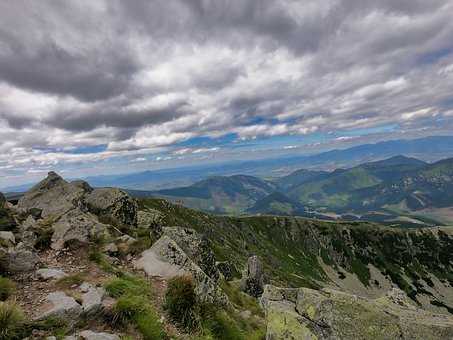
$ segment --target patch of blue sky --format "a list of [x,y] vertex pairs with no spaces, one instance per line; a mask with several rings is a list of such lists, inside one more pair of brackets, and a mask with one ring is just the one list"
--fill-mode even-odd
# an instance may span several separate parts
[[99,153],[104,151],[107,149],[107,145],[105,144],[101,144],[103,145],[86,146],[78,147],[74,149],[71,149],[66,151],[67,153],[76,154],[82,154]]

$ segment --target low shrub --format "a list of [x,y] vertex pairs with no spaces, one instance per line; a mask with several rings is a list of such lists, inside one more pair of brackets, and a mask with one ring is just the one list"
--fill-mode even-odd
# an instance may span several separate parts
[[22,312],[14,303],[8,302],[0,302],[0,340],[8,340],[21,339],[22,335],[24,320],[24,316]]
[[1,277],[0,278],[0,301],[4,301],[6,300],[14,293],[15,289],[15,285],[13,281],[7,278]]

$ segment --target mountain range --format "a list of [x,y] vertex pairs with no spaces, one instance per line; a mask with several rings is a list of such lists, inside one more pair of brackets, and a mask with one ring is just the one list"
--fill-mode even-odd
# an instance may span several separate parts
[[[436,210],[441,211],[453,206],[453,159],[447,159],[432,163],[428,163],[411,157],[396,156],[387,159],[358,165],[347,169],[340,168],[330,172],[301,169],[282,177],[271,180],[242,175],[212,177],[189,186],[149,192],[129,191],[133,195],[142,197],[157,196],[194,208],[221,214],[259,214],[308,216],[325,218],[362,219],[385,222],[442,224],[450,221],[450,216],[436,217]],[[431,213],[425,213],[430,209]]]
[[[95,187],[119,187],[138,190],[156,190],[176,187],[187,186],[212,176],[229,176],[237,174],[256,176],[265,178],[285,176],[298,169],[304,169],[329,171],[339,168],[349,168],[360,164],[384,159],[399,155],[404,155],[408,157],[414,157],[426,161],[433,162],[449,157],[453,157],[453,136],[433,136],[408,140],[393,140],[355,146],[343,149],[337,149],[311,155],[303,155],[295,153],[285,154],[280,157],[255,160],[222,162],[214,164],[203,164],[174,168],[151,170],[126,174],[108,175],[102,175],[87,177],[79,176]],[[22,192],[31,188],[35,183],[22,184],[1,189],[4,192]]]

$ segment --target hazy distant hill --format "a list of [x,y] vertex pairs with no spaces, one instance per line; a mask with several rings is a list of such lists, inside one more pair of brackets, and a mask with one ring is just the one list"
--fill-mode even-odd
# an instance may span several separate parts
[[[232,161],[214,164],[205,164],[166,169],[152,170],[127,174],[96,176],[85,178],[91,185],[99,187],[106,186],[120,187],[141,190],[157,190],[166,188],[186,186],[212,176],[228,176],[236,174],[244,174],[254,176],[268,177],[278,175],[285,175],[297,169],[328,170],[342,167],[350,168],[360,164],[384,159],[399,155],[409,156],[431,162],[446,158],[453,157],[453,136],[436,136],[409,140],[397,140],[381,142],[373,144],[366,144],[340,150],[334,150],[309,156],[293,154],[275,158],[245,161]],[[3,192],[24,191],[30,188],[34,183],[3,188]],[[291,184],[292,178],[287,179]]]

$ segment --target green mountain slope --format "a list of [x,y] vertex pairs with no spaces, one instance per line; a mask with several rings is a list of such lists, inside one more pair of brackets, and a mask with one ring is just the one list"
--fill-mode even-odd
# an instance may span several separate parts
[[325,206],[334,209],[345,209],[355,204],[356,194],[357,191],[366,192],[366,188],[371,188],[383,183],[400,180],[406,174],[411,173],[425,166],[427,164],[415,159],[402,156],[397,156],[389,159],[370,163],[366,163],[346,170],[339,169],[320,179],[314,179],[306,182],[298,186],[291,188],[288,195],[302,203],[317,207]]
[[249,255],[256,254],[262,258],[266,273],[273,284],[284,286],[326,287],[339,286],[346,291],[361,292],[365,294],[376,294],[394,285],[399,287],[418,303],[436,308],[432,304],[442,303],[453,307],[453,295],[440,296],[439,291],[446,292],[453,283],[453,268],[450,260],[453,249],[453,229],[430,228],[409,230],[386,227],[373,223],[357,222],[330,222],[294,217],[257,216],[245,217],[215,216],[171,204],[164,200],[156,199],[140,199],[140,208],[158,210],[162,215],[162,224],[171,226],[176,225],[193,228],[202,233],[209,239],[218,260],[229,261],[237,278]]
[[155,195],[178,201],[189,207],[219,213],[240,213],[251,207],[257,201],[275,191],[276,185],[253,176],[237,175],[226,177],[220,176],[212,177],[196,183],[191,186],[157,191]]
[[319,180],[329,175],[329,173],[324,171],[315,171],[303,169],[300,169],[286,176],[276,179],[275,182],[281,190],[286,190],[303,184],[304,183],[315,180]]
[[247,213],[254,214],[284,215],[294,215],[303,216],[306,214],[304,206],[279,192],[275,192],[257,201],[252,207],[247,210]]
[[453,205],[453,159],[447,159],[436,163],[427,165],[422,168],[407,174],[397,181],[391,181],[383,183],[368,190],[360,190],[354,194],[355,209],[374,209],[385,206],[390,205],[402,204],[410,210],[417,210],[429,207],[443,208]]

